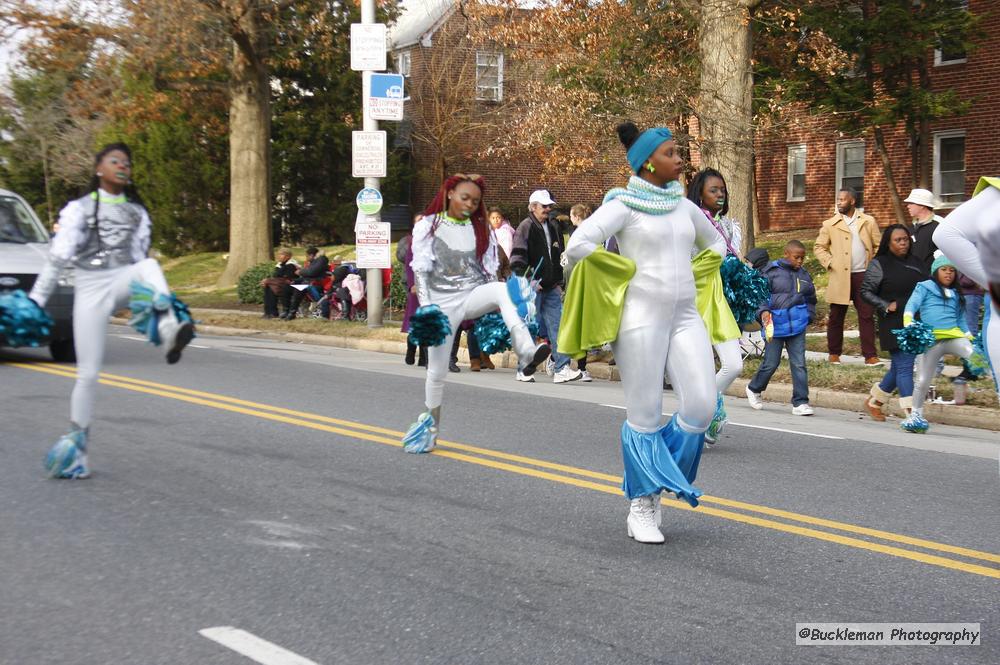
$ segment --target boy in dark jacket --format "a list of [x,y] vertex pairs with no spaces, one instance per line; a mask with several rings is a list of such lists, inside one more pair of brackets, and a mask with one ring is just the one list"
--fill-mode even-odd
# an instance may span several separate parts
[[805,360],[806,327],[815,318],[816,292],[810,274],[802,268],[806,251],[804,245],[796,240],[791,240],[784,246],[784,257],[767,265],[762,271],[769,281],[771,295],[768,301],[761,306],[758,315],[765,332],[766,342],[763,362],[745,390],[751,407],[758,410],[764,408],[761,396],[780,363],[783,349],[787,349],[793,382],[793,415],[809,416],[814,413],[808,401],[808,381]]

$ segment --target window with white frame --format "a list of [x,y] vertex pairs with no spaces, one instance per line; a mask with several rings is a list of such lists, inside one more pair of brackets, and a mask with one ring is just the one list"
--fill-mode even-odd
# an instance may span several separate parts
[[[955,43],[955,39],[950,39],[948,35],[940,35],[938,40],[939,44],[934,53],[934,62],[935,66],[942,66],[965,63],[967,59],[967,54],[965,49],[961,43]],[[964,12],[968,11],[968,0],[954,0],[955,10]]]
[[476,51],[476,99],[487,101],[502,101],[503,95],[503,53]]
[[934,193],[942,203],[942,207],[954,207],[966,200],[965,191],[965,130],[952,130],[934,133],[933,186]]
[[836,154],[836,191],[846,188],[850,188],[856,192],[856,207],[863,209],[865,145],[863,141],[854,140],[838,142]]
[[410,50],[398,52],[395,57],[396,73],[397,73],[405,77],[410,77],[411,61],[411,55]]
[[787,195],[786,200],[790,202],[797,201],[805,201],[806,197],[806,147],[804,144],[788,146],[787,169]]

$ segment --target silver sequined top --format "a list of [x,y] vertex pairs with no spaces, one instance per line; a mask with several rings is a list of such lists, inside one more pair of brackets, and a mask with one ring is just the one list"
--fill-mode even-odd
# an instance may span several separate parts
[[[486,271],[476,255],[475,232],[470,224],[455,223],[447,218],[441,218],[432,236],[430,232],[432,217],[418,222],[414,229],[413,252],[414,257],[411,266],[415,272],[425,273],[428,287],[439,293],[453,293],[464,292],[494,280]],[[488,253],[495,257],[495,247],[492,242]]]

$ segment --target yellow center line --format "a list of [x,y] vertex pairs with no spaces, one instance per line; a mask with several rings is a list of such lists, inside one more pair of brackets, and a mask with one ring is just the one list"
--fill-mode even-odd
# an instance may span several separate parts
[[[402,432],[341,419],[267,405],[216,394],[106,373],[101,373],[101,384],[195,404],[388,445],[399,446]],[[453,442],[442,442],[432,454],[438,456],[615,495],[620,495],[620,477],[612,475]],[[702,505],[694,512],[766,528],[994,578],[1000,578],[1000,570],[992,568],[795,525]],[[989,561],[1000,562],[998,555],[777,509],[718,497],[704,496],[701,501],[802,522]],[[7,362],[13,366],[68,378],[76,378],[76,371],[56,364]],[[611,485],[530,468],[445,449],[450,448],[615,483]],[[671,501],[662,504],[667,507],[691,511],[695,510],[679,502]]]

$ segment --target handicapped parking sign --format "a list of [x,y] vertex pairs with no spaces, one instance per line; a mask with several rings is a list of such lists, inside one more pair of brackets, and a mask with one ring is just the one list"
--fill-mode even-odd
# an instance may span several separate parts
[[390,120],[401,121],[404,116],[404,76],[397,74],[384,74],[372,73],[370,79],[368,102],[368,109],[371,118],[377,120]]

